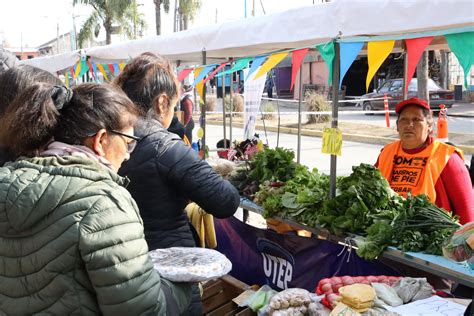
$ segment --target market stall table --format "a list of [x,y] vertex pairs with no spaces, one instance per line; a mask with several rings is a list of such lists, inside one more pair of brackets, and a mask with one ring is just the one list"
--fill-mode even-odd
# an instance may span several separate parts
[[[392,260],[412,267],[426,272],[431,273],[464,285],[473,289],[473,300],[474,298],[474,271],[464,264],[455,262],[440,256],[426,254],[415,252],[404,252],[394,247],[388,247],[380,257]],[[325,229],[320,227],[309,227],[291,220],[283,218],[275,218],[292,226],[306,230],[311,232],[320,238],[335,242],[344,244],[353,248],[354,244],[351,237],[343,238],[335,236]],[[262,215],[263,211],[262,207],[245,198],[241,198],[240,206],[245,210],[251,211]]]

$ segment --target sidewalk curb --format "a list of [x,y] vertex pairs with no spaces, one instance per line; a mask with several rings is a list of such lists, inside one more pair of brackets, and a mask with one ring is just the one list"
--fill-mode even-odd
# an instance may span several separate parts
[[448,114],[448,117],[455,117],[470,118],[474,119],[474,115],[468,114]]
[[[372,144],[386,145],[398,139],[398,138],[383,137],[379,136],[365,135],[343,133],[343,140],[348,141],[365,143]],[[315,130],[301,129],[301,135],[303,136],[322,137],[322,131]],[[282,127],[281,125],[280,129],[280,133],[283,133],[297,135],[299,130],[296,128]],[[460,146],[456,146],[466,154],[474,155],[474,146],[458,145]],[[279,129],[275,126],[270,126],[266,125],[266,130],[273,132],[277,132]],[[212,121],[210,120],[205,123],[211,125],[222,125],[222,121]],[[243,123],[234,122],[233,127],[243,128]],[[255,128],[261,130],[265,127],[261,124],[257,124]]]

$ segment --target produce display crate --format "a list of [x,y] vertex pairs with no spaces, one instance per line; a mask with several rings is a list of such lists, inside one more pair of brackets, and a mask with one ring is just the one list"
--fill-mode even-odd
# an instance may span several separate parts
[[214,316],[234,315],[241,316],[257,315],[247,308],[240,307],[231,300],[236,297],[246,290],[250,288],[248,285],[229,275],[226,275],[218,279],[209,281],[203,284],[203,293],[202,297],[203,311],[203,315]]

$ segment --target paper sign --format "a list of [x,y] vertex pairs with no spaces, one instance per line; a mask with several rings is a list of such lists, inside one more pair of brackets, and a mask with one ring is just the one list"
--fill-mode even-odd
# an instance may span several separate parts
[[402,315],[428,315],[432,316],[441,315],[456,315],[463,316],[466,309],[466,306],[456,303],[450,301],[435,295],[429,298],[420,300],[407,304],[396,307],[385,306],[390,311],[392,311]]
[[342,132],[337,128],[325,128],[323,132],[323,140],[321,152],[334,155],[341,156],[342,140]]

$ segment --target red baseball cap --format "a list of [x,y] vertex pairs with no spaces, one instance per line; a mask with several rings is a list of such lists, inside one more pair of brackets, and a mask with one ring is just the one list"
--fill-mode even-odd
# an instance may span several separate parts
[[418,106],[424,108],[428,110],[431,110],[429,105],[425,100],[415,97],[408,99],[401,102],[397,104],[395,110],[397,114],[399,114],[405,106],[412,105]]

